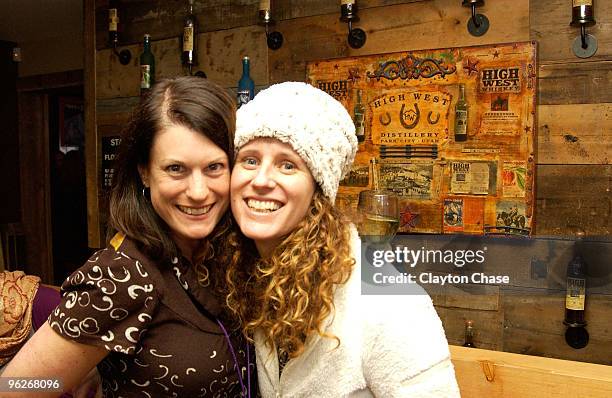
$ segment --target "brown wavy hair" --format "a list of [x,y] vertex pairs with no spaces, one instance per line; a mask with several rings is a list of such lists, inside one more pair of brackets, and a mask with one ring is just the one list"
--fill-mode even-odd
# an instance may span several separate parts
[[227,305],[241,321],[246,337],[252,336],[255,330],[260,329],[264,331],[267,345],[274,346],[292,358],[299,356],[303,352],[306,338],[313,333],[340,341],[336,336],[324,332],[326,318],[334,313],[333,295],[335,286],[347,282],[356,261],[352,257],[350,224],[317,188],[307,214],[294,230],[275,249],[269,258],[259,258],[253,241],[236,231],[230,235],[230,244],[236,247],[226,274],[227,290]]

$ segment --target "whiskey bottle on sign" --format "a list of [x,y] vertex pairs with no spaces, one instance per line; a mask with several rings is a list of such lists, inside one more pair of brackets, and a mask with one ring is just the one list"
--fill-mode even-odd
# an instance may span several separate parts
[[460,83],[459,88],[460,93],[458,101],[455,105],[455,125],[454,134],[456,142],[463,142],[467,140],[468,107],[467,103],[465,99],[465,85]]
[[143,44],[143,51],[140,57],[140,81],[141,95],[144,94],[150,90],[155,82],[155,59],[151,49],[150,35],[145,33]]
[[476,347],[473,340],[474,337],[473,322],[472,320],[467,320],[465,323],[465,338],[463,346],[466,347],[470,347],[474,348]]
[[196,45],[197,31],[197,20],[194,14],[193,7],[193,0],[189,0],[189,7],[187,15],[184,22],[182,44],[182,64],[188,68],[188,74],[192,75],[193,66],[197,65]]
[[365,107],[362,101],[362,90],[357,88],[356,93],[356,102],[354,106],[354,118],[355,132],[359,144],[365,141]]
[[238,82],[237,95],[237,103],[238,107],[239,107],[248,102],[254,98],[254,82],[250,76],[250,60],[248,56],[245,56],[242,61],[243,65],[243,72],[241,77]]

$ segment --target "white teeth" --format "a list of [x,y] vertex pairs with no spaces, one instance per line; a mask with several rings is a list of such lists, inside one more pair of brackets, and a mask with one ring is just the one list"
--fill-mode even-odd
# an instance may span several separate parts
[[261,201],[252,199],[248,199],[247,202],[248,207],[256,211],[261,212],[272,212],[277,210],[282,206],[278,202],[268,201]]
[[212,206],[213,205],[209,205],[209,206],[198,208],[194,208],[181,206],[177,206],[181,211],[189,215],[196,215],[194,216],[202,215],[208,213]]

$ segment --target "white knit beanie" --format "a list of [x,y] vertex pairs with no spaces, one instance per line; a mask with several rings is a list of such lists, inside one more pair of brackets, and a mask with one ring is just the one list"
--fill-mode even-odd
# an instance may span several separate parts
[[308,166],[315,180],[321,188],[324,195],[333,203],[341,180],[350,171],[358,146],[354,125],[350,116],[342,104],[323,91],[303,82],[286,82],[273,85],[257,94],[254,99],[239,108],[237,114],[235,140],[235,154],[252,139],[260,137],[270,137],[291,145]]

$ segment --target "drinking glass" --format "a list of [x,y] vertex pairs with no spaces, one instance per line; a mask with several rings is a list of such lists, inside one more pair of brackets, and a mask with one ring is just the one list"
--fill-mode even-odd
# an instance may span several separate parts
[[359,232],[362,237],[367,236],[370,243],[386,243],[390,242],[397,232],[399,225],[399,199],[397,194],[391,191],[390,190],[365,190],[360,192],[357,207],[360,214]]

